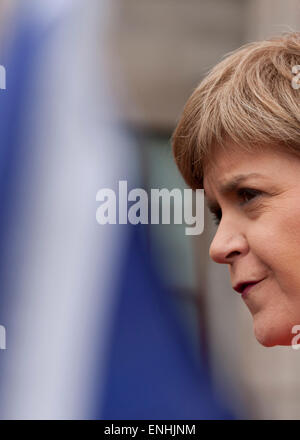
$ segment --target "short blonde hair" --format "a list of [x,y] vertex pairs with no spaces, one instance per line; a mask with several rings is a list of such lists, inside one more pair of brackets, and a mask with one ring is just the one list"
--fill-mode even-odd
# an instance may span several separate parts
[[194,189],[203,187],[203,164],[205,160],[209,160],[214,146],[226,148],[226,142],[230,140],[247,150],[267,144],[285,148],[294,153],[300,155],[300,89],[292,88],[292,81],[295,76],[292,72],[293,66],[300,65],[300,32],[292,32],[268,40],[250,43],[243,46],[239,49],[230,53],[227,57],[214,67],[195,90],[187,102],[172,138],[174,157],[180,171],[188,185]]

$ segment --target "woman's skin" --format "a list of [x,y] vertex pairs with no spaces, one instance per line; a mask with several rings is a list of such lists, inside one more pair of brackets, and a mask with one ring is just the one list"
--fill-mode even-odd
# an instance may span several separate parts
[[220,221],[217,231],[210,247],[210,257],[217,263],[228,264],[233,288],[240,282],[262,280],[251,288],[244,296],[238,293],[249,309],[253,318],[255,336],[259,342],[265,346],[284,345],[291,345],[293,337],[292,326],[300,324],[300,158],[274,147],[267,146],[261,151],[244,152],[231,142],[226,150],[214,150],[212,154],[213,161],[204,165],[204,189],[208,204]]

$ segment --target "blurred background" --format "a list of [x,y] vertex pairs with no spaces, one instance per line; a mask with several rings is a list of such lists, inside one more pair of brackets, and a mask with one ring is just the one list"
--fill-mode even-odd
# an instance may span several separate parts
[[0,0],[0,64],[6,67],[6,90],[0,90],[0,193],[1,205],[0,228],[0,324],[6,327],[6,350],[0,350],[0,419],[253,419],[300,419],[300,385],[297,373],[300,366],[300,352],[289,347],[263,348],[254,338],[251,315],[231,287],[227,268],[212,263],[208,256],[209,245],[216,229],[210,215],[206,210],[204,232],[197,236],[185,236],[184,225],[99,225],[96,221],[96,193],[101,188],[111,188],[118,192],[118,182],[126,179],[129,188],[186,188],[173,160],[170,139],[186,100],[204,76],[225,54],[248,42],[300,28],[300,0],[132,0]]

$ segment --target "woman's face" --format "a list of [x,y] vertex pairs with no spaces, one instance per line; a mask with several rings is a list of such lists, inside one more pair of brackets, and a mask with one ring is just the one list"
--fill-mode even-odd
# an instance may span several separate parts
[[[241,298],[245,303],[253,316],[254,330],[257,340],[265,346],[290,345],[294,336],[291,329],[295,325],[300,325],[300,159],[288,153],[267,146],[264,150],[246,153],[231,143],[226,151],[220,150],[213,153],[213,164],[207,164],[204,168],[204,189],[208,204],[220,221],[217,231],[210,247],[210,256],[217,263],[228,264],[233,289],[240,283],[259,281],[242,293]],[[243,284],[238,290],[243,289]]]

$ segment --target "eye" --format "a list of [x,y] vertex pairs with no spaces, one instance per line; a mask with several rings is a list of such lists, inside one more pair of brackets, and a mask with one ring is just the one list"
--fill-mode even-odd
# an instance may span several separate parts
[[[241,188],[237,190],[237,193],[238,197],[241,201],[241,205],[247,204],[248,203],[255,198],[261,195],[262,191],[254,189],[248,188]],[[214,223],[218,226],[220,223],[222,217],[222,213],[221,209],[216,209],[216,210],[212,212],[213,219]]]
[[261,195],[261,191],[255,189],[247,188],[241,188],[237,190],[238,197],[242,200],[242,204],[245,204],[249,202],[254,198],[260,195]]

